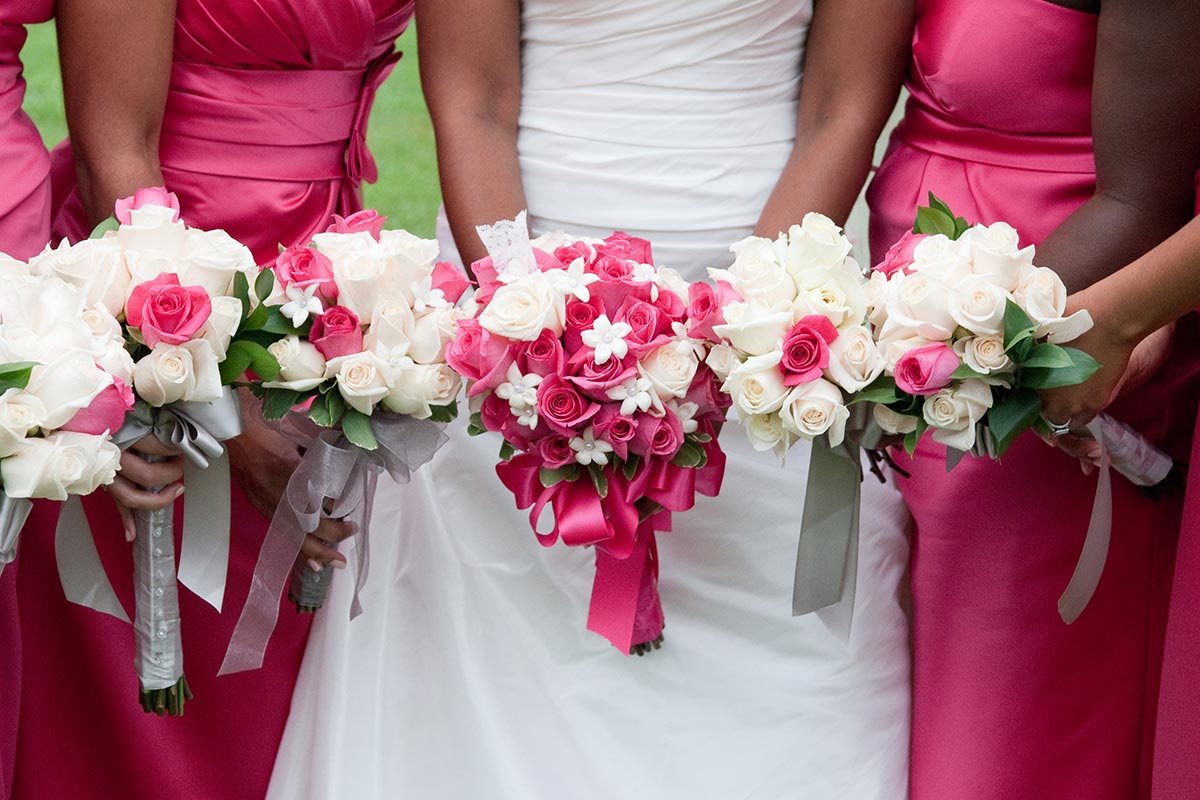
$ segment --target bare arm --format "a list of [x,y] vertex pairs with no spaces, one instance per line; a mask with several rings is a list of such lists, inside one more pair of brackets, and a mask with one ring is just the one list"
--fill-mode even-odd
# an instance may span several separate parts
[[170,75],[173,47],[175,0],[57,0],[56,14],[66,111],[83,203],[93,224],[111,215],[115,199],[132,194],[137,188],[164,183],[158,161],[158,140]]
[[869,172],[875,144],[895,104],[910,56],[915,10],[915,0],[818,0],[807,44],[800,94],[797,139],[789,160],[761,216],[755,233],[770,237],[798,222],[807,211],[818,211],[843,224]]
[[1093,90],[1093,132],[1097,173],[1096,193],[1048,237],[1039,249],[1039,261],[1058,270],[1071,290],[1080,290],[1136,259],[1184,225],[1192,215],[1195,197],[1192,181],[1200,165],[1200,69],[1200,6],[1193,0],[1104,0],[1101,8]]
[[518,0],[418,0],[417,23],[422,83],[434,126],[443,197],[457,245],[467,265],[487,254],[473,227],[512,217],[526,207],[517,154],[518,117],[521,97],[520,28],[520,5]]

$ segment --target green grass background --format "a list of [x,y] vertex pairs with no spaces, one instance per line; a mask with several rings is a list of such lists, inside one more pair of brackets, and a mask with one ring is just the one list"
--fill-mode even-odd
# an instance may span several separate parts
[[[440,201],[432,130],[420,89],[417,67],[415,31],[410,27],[397,44],[405,55],[378,94],[369,125],[368,140],[379,167],[380,180],[365,189],[365,203],[389,217],[389,227],[401,227],[423,236],[432,236],[437,207]],[[55,35],[52,22],[30,27],[30,35],[22,54],[29,86],[24,108],[36,122],[48,146],[53,146],[66,136]]]

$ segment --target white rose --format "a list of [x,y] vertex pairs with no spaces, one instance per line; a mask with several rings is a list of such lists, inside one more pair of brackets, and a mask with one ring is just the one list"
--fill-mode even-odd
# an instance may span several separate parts
[[798,275],[815,267],[830,268],[839,265],[849,254],[852,248],[850,241],[844,236],[841,228],[829,218],[814,212],[808,212],[800,225],[792,225],[785,237],[780,237],[776,244],[781,260],[791,274]]
[[951,308],[952,317],[958,325],[976,334],[983,335],[997,334],[1003,332],[1003,323],[1007,300],[1011,297],[1008,292],[988,277],[973,275],[963,279],[954,287]]
[[368,330],[364,338],[364,349],[380,352],[385,350],[401,356],[406,355],[410,346],[415,322],[411,304],[399,290],[393,290],[386,293],[378,302]]
[[94,354],[96,365],[113,377],[118,378],[127,385],[132,385],[134,365],[133,358],[120,340],[113,339],[101,345]]
[[575,239],[561,230],[544,233],[532,239],[531,244],[534,248],[547,253],[552,253],[560,247],[573,243]]
[[724,280],[731,284],[746,300],[757,303],[772,310],[779,311],[789,308],[796,296],[795,282],[777,258],[773,244],[769,239],[751,236],[733,245],[730,249],[735,255],[735,262],[726,270],[708,270],[715,280]]
[[114,479],[120,459],[120,450],[104,437],[71,432],[57,432],[43,439],[29,439],[13,456],[0,460],[0,475],[5,493],[14,498],[40,498],[62,501],[72,494],[89,494]]
[[995,222],[989,226],[975,225],[971,232],[970,242],[974,274],[983,276],[1006,291],[1011,292],[1016,289],[1021,273],[1033,264],[1034,250],[1032,245],[1023,249],[1019,248],[1019,234],[1005,222]]
[[213,402],[220,397],[221,389],[218,363],[210,344],[202,340],[193,340],[180,346],[160,344],[135,364],[133,378],[134,387],[138,396],[153,407],[161,407],[177,401],[198,402]]
[[864,280],[854,261],[848,258],[839,267],[807,270],[796,275],[795,279],[799,290],[793,308],[793,322],[805,316],[816,314],[827,317],[839,329],[854,325],[860,325],[866,317],[867,307],[867,297],[864,287]]
[[900,285],[898,280],[893,281],[881,272],[872,272],[868,279],[863,286],[867,302],[867,316],[869,323],[877,328],[881,328],[887,319],[886,305],[892,293]]
[[726,305],[723,310],[726,323],[713,328],[716,335],[728,339],[736,349],[753,356],[759,356],[777,350],[783,338],[794,322],[792,311],[774,311],[758,303],[737,301]]
[[[380,298],[394,291],[402,292],[407,300],[411,303],[411,295],[407,290],[388,280],[388,256],[376,248],[364,252],[345,256],[333,261],[334,280],[339,292],[338,303],[354,312],[362,320],[371,320]],[[362,233],[368,239],[372,239],[368,233]]]
[[809,440],[828,432],[830,446],[837,447],[844,439],[846,423],[850,413],[844,402],[842,393],[835,385],[822,378],[794,386],[784,400],[780,412],[780,419],[784,429]]
[[85,303],[90,306],[102,304],[109,309],[122,309],[130,288],[131,278],[124,256],[124,251],[115,239],[83,240],[72,246],[65,239],[56,250],[48,247],[31,261],[30,268],[34,273],[55,276],[83,291]]
[[82,319],[94,339],[100,342],[106,342],[121,339],[123,335],[121,325],[105,306],[84,309],[82,313]]
[[416,364],[410,359],[404,359],[405,363],[399,365],[392,390],[382,401],[387,409],[396,413],[406,414],[419,419],[427,419],[431,414],[431,407],[448,405],[453,402],[462,387],[461,377],[445,364]]
[[386,256],[386,273],[387,285],[399,287],[412,299],[412,290],[415,285],[427,283],[433,269],[439,250],[436,240],[423,239],[403,230],[383,230],[380,235],[378,250]]
[[30,266],[25,262],[20,261],[6,254],[0,253],[0,278],[25,277],[31,274]]
[[981,374],[990,374],[1007,372],[1013,369],[1013,363],[1006,353],[1002,333],[966,337],[954,343],[953,348],[967,366]]
[[778,413],[745,416],[741,421],[745,429],[752,448],[759,452],[774,451],[777,457],[782,461],[787,450],[792,445],[792,436],[784,429]]
[[45,407],[41,400],[35,396],[18,389],[9,389],[0,396],[0,458],[5,458],[13,454],[21,446],[29,432],[44,425],[47,416]]
[[[131,211],[131,223],[119,227],[115,239],[125,250],[146,254],[153,254],[172,260],[177,259],[183,255],[187,238],[187,229],[181,221],[173,221],[177,212],[172,209],[160,206],[148,205]],[[140,281],[135,273],[135,283]]]
[[352,261],[376,248],[377,243],[372,235],[364,230],[352,233],[341,233],[331,232],[319,233],[313,236],[312,245],[315,249],[329,257],[335,265],[340,261]]
[[704,361],[723,382],[729,375],[740,363],[740,360],[733,348],[725,344],[718,344],[711,347]]
[[933,439],[947,446],[966,452],[974,446],[976,438],[976,425],[985,415],[992,404],[992,389],[984,382],[977,380],[966,380],[957,385],[950,386],[925,399],[922,410],[925,421],[934,429]]
[[923,273],[918,272],[900,277],[896,289],[887,302],[888,323],[906,329],[931,341],[944,341],[949,339],[958,325],[953,313],[954,299],[950,287],[937,278]]
[[457,322],[461,315],[455,307],[444,306],[426,311],[415,319],[412,330],[411,345],[408,353],[417,363],[432,364],[444,361],[444,355],[447,343],[452,339],[457,328]]
[[92,357],[84,351],[72,351],[49,362],[33,368],[30,379],[24,391],[40,399],[47,412],[42,426],[48,429],[56,429],[70,421],[78,411],[89,406],[98,394],[113,383],[112,376],[96,366]]
[[479,316],[480,325],[487,330],[500,336],[519,341],[532,341],[537,339],[543,329],[550,329],[555,336],[562,335],[565,303],[553,290],[542,272],[533,272],[498,288],[490,301]]
[[878,425],[886,434],[897,435],[905,435],[916,430],[917,417],[900,414],[884,405],[878,404],[873,404],[873,415]]
[[202,286],[212,298],[231,294],[234,277],[239,271],[246,275],[249,283],[252,287],[258,274],[255,262],[250,250],[223,230],[210,230],[189,229],[183,259],[178,269],[182,284]]
[[769,414],[779,410],[788,391],[783,382],[783,375],[779,368],[781,353],[777,352],[750,358],[732,371],[722,387],[722,391],[730,395],[739,412],[744,415]]
[[[5,279],[0,286],[0,320],[5,328],[13,331],[5,337],[14,340],[25,339],[30,333],[36,340],[31,346],[30,360],[46,361],[72,350],[91,348],[93,341],[92,333],[83,318],[85,305],[83,291],[55,276]],[[26,329],[29,333],[15,333],[20,329]],[[0,359],[7,360],[4,354],[0,354]]]
[[912,350],[932,343],[930,340],[916,334],[909,330],[894,326],[889,322],[885,326],[878,339],[877,346],[883,356],[888,367],[893,367],[904,354]]
[[263,383],[265,388],[277,388],[303,392],[314,388],[324,381],[326,370],[326,360],[315,346],[295,335],[290,335],[269,345],[268,350],[280,364],[280,371],[276,381]]
[[1058,275],[1052,269],[1028,266],[1023,272],[1017,289],[1014,295],[1015,300],[1037,325],[1036,337],[1040,339],[1044,337],[1053,343],[1065,343],[1077,338],[1092,327],[1092,320],[1087,310],[1080,310],[1068,317],[1064,317],[1067,299],[1067,290]]
[[649,380],[661,399],[665,400],[670,397],[683,398],[688,394],[700,362],[693,347],[686,347],[682,353],[677,343],[673,342],[655,349],[643,358],[639,365],[639,371]]
[[657,267],[657,284],[675,293],[686,302],[689,296],[690,283],[676,270],[668,267]]
[[829,347],[830,359],[828,368],[829,376],[842,388],[851,393],[861,390],[878,378],[887,365],[884,358],[873,340],[869,331],[863,327],[855,327],[842,331]]
[[241,303],[237,298],[222,296],[214,296],[211,300],[211,314],[199,332],[199,337],[210,344],[218,361],[224,360],[231,340],[240,325],[242,309]]
[[0,363],[12,363],[26,361],[37,361],[41,356],[40,340],[32,330],[26,327],[13,324],[0,323]]
[[913,250],[913,264],[911,270],[935,278],[948,285],[953,285],[972,272],[971,247],[971,237],[966,234],[958,240],[952,240],[941,234],[928,236],[920,241]]
[[370,415],[377,403],[389,394],[389,370],[386,364],[370,351],[331,359],[326,366],[326,376],[336,376],[338,388],[342,396],[351,407],[364,414]]

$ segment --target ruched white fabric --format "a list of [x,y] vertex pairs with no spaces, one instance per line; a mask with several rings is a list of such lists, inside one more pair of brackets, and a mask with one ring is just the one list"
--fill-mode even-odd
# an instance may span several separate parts
[[[540,547],[493,470],[500,442],[494,435],[468,439],[462,419],[451,428],[452,440],[410,484],[381,490],[372,531],[371,573],[362,598],[365,614],[346,624],[352,581],[339,579],[313,630],[272,784],[270,798],[437,798],[441,800],[784,800],[901,800],[906,796],[909,725],[908,627],[897,597],[907,558],[906,514],[893,487],[865,482],[857,603],[848,646],[814,617],[790,617],[791,588],[808,450],[797,446],[785,467],[750,449],[740,426],[728,425],[721,439],[730,456],[724,491],[675,518],[674,531],[659,536],[667,639],[663,649],[643,658],[625,657],[585,627],[594,561],[590,550]],[[728,245],[749,233],[787,158],[794,133],[799,67],[812,4],[785,0],[524,0],[520,159],[534,228],[598,235],[620,229],[653,239],[656,263],[676,267],[692,280],[729,261]]]

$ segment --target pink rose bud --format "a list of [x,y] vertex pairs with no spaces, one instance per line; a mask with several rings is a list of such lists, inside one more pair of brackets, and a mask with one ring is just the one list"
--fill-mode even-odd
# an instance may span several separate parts
[[375,209],[365,209],[344,217],[334,214],[333,221],[324,232],[331,233],[346,233],[367,232],[378,241],[387,217],[379,214]]
[[336,306],[328,309],[321,315],[315,317],[309,336],[310,341],[327,361],[339,357],[363,352],[363,335],[358,316],[346,307]]
[[126,304],[126,320],[130,326],[139,329],[146,344],[152,348],[159,343],[178,345],[189,341],[203,326],[211,314],[211,300],[206,290],[198,286],[181,286],[178,274],[164,273],[133,288]]
[[551,433],[536,442],[538,453],[547,468],[554,469],[560,468],[575,462],[575,452],[570,446],[569,439],[559,434]]
[[623,232],[615,232],[604,240],[603,244],[597,247],[597,251],[602,255],[609,255],[643,264],[653,264],[652,258],[651,243],[647,240],[631,236]]
[[951,375],[961,366],[961,361],[950,346],[940,342],[923,346],[909,351],[899,358],[894,369],[894,375],[897,387],[908,394],[925,396],[935,394],[949,384]]
[[599,409],[598,405],[582,396],[576,388],[557,375],[551,375],[544,378],[537,392],[537,410],[552,430],[566,436],[577,436]]
[[472,283],[459,269],[449,262],[438,262],[434,267],[432,274],[432,288],[441,290],[447,302],[454,304],[459,300]]
[[891,246],[880,263],[874,267],[874,271],[881,272],[889,278],[898,270],[903,270],[907,272],[912,265],[914,260],[913,254],[916,247],[923,239],[927,238],[927,234],[916,234],[908,230],[901,239]]
[[116,200],[114,215],[120,224],[131,224],[132,220],[131,215],[132,211],[148,205],[159,206],[175,210],[173,221],[178,222],[180,218],[180,206],[177,196],[163,187],[148,187],[138,189],[133,196]]
[[628,444],[635,437],[638,427],[636,422],[633,418],[619,413],[619,404],[610,403],[601,407],[594,420],[593,427],[595,437],[606,441],[612,446],[614,454],[621,460],[628,460]]
[[335,303],[338,296],[338,288],[334,278],[332,262],[325,254],[306,246],[292,246],[281,252],[275,261],[274,271],[282,286],[296,285],[300,288],[305,289],[314,284],[319,285],[318,294],[325,303]]
[[721,342],[721,337],[717,336],[713,330],[713,326],[724,324],[723,308],[713,287],[707,283],[697,282],[689,285],[688,333],[691,337],[717,342]]
[[121,428],[127,411],[134,405],[134,394],[128,385],[118,378],[114,377],[113,384],[103,390],[94,398],[89,406],[78,411],[60,430],[93,435],[102,435],[107,432],[112,433]]
[[813,381],[822,376],[823,372],[829,365],[830,355],[828,346],[837,338],[838,332],[830,320],[822,315],[808,315],[803,318],[788,332],[783,341],[780,368],[784,376],[784,385],[793,386]]

